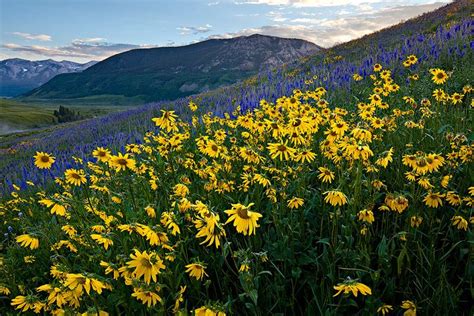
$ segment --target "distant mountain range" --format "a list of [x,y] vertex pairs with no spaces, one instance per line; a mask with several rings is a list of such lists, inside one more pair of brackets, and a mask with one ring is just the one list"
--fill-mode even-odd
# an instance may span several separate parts
[[82,72],[69,73],[56,76],[45,84],[25,94],[27,98],[42,99],[70,99],[97,96],[119,96],[131,97],[144,101],[170,100],[189,95],[194,94],[237,82],[255,74],[261,69],[267,67],[273,67],[292,62],[319,51],[320,47],[310,42],[298,39],[289,39],[256,34],[228,39],[213,39],[181,47],[168,47],[144,49],[137,49],[118,54],[98,63]]
[[0,61],[0,96],[13,97],[22,94],[40,86],[59,74],[67,73],[80,72],[97,63],[95,60],[84,64],[68,61],[55,61],[50,59],[38,61],[32,61],[15,58]]

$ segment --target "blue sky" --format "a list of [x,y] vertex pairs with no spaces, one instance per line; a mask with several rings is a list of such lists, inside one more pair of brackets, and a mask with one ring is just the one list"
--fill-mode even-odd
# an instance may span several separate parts
[[372,0],[333,0],[329,1],[317,0],[183,0],[172,1],[152,0],[0,0],[0,41],[0,59],[12,58],[70,60],[81,62],[92,60],[101,60],[119,52],[140,47],[174,46],[183,45],[211,38],[222,38],[259,33],[269,35],[306,39],[324,47],[356,38],[401,21],[435,9],[449,2],[442,0],[392,0],[388,1]]

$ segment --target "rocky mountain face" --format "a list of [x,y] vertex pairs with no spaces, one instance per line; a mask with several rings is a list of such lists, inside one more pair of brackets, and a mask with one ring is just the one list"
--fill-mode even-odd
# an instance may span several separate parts
[[167,47],[133,50],[115,55],[91,67],[80,73],[64,74],[58,76],[44,85],[28,93],[27,96],[34,98],[52,99],[57,98],[77,98],[102,95],[112,96],[139,97],[146,101],[170,100],[222,86],[234,83],[253,75],[263,68],[277,66],[295,61],[305,56],[311,55],[322,49],[314,44],[300,39],[289,39],[259,35],[253,35],[226,39],[212,39],[190,45],[178,47]]
[[16,58],[14,59],[8,59],[0,61],[0,96],[13,97],[38,87],[47,82],[52,78],[59,74],[77,72],[83,71],[97,62],[93,61],[84,64],[68,61],[55,61],[50,59],[38,61],[32,61]]

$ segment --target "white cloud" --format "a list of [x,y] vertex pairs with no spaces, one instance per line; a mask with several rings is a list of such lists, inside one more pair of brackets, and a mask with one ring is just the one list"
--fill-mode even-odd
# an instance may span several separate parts
[[23,38],[26,39],[30,40],[47,41],[51,41],[52,39],[53,38],[49,35],[43,34],[34,34],[19,32],[13,32],[12,34]]
[[214,6],[220,4],[220,2],[218,1],[214,2],[210,2],[206,4],[209,6]]
[[182,26],[177,28],[181,35],[188,35],[192,34],[193,35],[197,34],[210,32],[212,29],[212,25],[208,24],[207,24],[203,26]]
[[289,19],[285,17],[284,18],[284,13],[275,11],[271,11],[266,14],[267,18],[268,16],[272,21],[277,22],[283,22]]
[[110,43],[98,41],[99,40],[104,40],[101,38],[97,38],[93,39],[77,39],[71,42],[69,45],[60,47],[51,47],[36,45],[21,45],[14,43],[6,43],[1,45],[2,49],[34,57],[55,57],[66,58],[70,60],[84,61],[95,60],[101,60],[116,54],[133,49],[158,47],[154,45],[141,45],[118,43]]
[[[370,4],[377,3],[387,5],[405,5],[413,3],[409,0],[394,0],[390,1],[384,0],[234,0],[234,4],[243,5],[243,4],[254,5],[282,6],[290,6],[298,8],[310,8],[342,6],[356,6],[360,7],[360,10],[369,10],[372,8]],[[451,0],[425,0],[423,4],[432,4],[438,1],[442,1],[445,3],[451,2]]]
[[104,38],[96,37],[98,38],[90,38],[74,39],[73,42],[85,43],[89,43],[104,42],[107,40]]
[[331,6],[354,5],[363,4],[375,2],[380,2],[380,0],[333,0],[329,1],[325,0],[238,0],[233,3],[238,4],[250,4],[259,5],[282,6],[307,7],[327,7]]
[[[226,38],[243,35],[249,35],[257,33],[265,35],[304,39],[324,47],[328,47],[360,37],[381,29],[398,23],[403,20],[415,17],[421,14],[435,9],[446,4],[439,2],[420,5],[407,5],[384,8],[374,11],[371,6],[362,5],[355,15],[336,15],[332,18],[328,17],[322,18],[317,18],[319,15],[308,13],[302,14],[298,17],[286,20],[282,23],[277,23],[255,28],[248,28],[237,32],[210,36],[213,38]],[[301,3],[306,1],[267,0],[257,0],[261,2],[270,2],[275,4],[280,2],[291,3]],[[358,1],[351,1],[351,4]],[[344,2],[335,0],[334,2]],[[320,1],[312,1],[315,3]]]

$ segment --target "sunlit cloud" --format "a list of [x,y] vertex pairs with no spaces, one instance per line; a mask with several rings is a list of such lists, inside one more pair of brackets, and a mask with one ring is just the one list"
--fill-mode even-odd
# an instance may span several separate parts
[[325,7],[347,5],[352,5],[365,4],[375,2],[380,2],[380,0],[334,0],[330,1],[324,0],[238,0],[233,2],[236,4],[247,4],[258,5],[281,6],[291,6],[299,8],[304,7]]
[[43,34],[33,34],[21,32],[12,32],[12,34],[22,38],[24,39],[42,41],[51,41],[52,39],[53,38],[49,35]]
[[212,29],[212,25],[208,24],[207,24],[203,26],[196,26],[198,27],[192,26],[182,26],[177,28],[181,35],[191,35],[189,34],[195,35],[197,34],[210,32]]
[[[311,13],[304,13],[297,17],[289,18],[282,15],[278,15],[274,13],[270,15],[271,22],[278,22],[271,18],[276,16],[284,23],[276,23],[254,28],[246,28],[239,31],[222,34],[213,35],[209,38],[228,38],[238,36],[255,34],[256,33],[267,35],[291,38],[298,38],[307,40],[324,47],[330,47],[338,43],[349,41],[371,33],[400,22],[407,19],[415,17],[424,13],[435,9],[446,4],[441,2],[419,5],[407,5],[385,8],[374,10],[371,6],[362,5],[358,13],[347,16],[339,14],[329,17],[323,17],[319,14]],[[281,2],[289,3],[298,1],[282,1]]]
[[91,38],[87,39],[76,39],[70,43],[70,45],[58,47],[50,47],[38,45],[22,45],[14,43],[8,43],[2,44],[2,48],[13,52],[24,53],[35,56],[47,57],[54,58],[54,57],[79,59],[86,60],[101,60],[116,54],[133,49],[142,48],[146,48],[157,47],[154,45],[140,45],[121,43],[111,43],[105,42],[103,38]]

